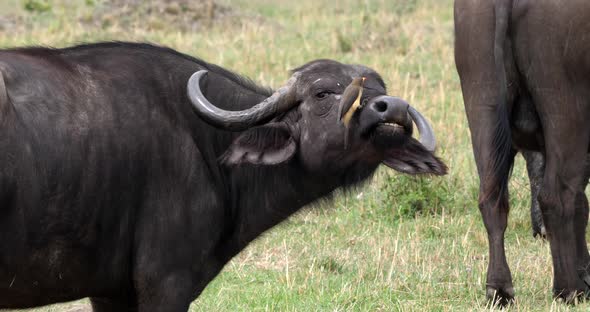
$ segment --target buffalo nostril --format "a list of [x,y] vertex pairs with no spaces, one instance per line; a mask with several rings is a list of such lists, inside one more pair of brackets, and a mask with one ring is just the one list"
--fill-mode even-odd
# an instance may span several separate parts
[[387,109],[388,104],[382,101],[380,101],[373,104],[373,109],[378,112],[381,113],[385,112]]

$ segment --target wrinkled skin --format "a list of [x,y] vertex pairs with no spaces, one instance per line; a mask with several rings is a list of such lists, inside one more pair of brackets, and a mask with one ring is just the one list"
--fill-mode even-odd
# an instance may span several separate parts
[[514,157],[518,151],[524,150],[541,152],[545,160],[538,200],[551,249],[553,264],[553,292],[556,297],[572,303],[589,288],[590,278],[588,270],[590,262],[585,236],[588,219],[588,203],[584,191],[587,183],[586,162],[589,145],[588,139],[590,112],[590,63],[587,52],[590,48],[590,42],[586,39],[590,29],[590,2],[582,0],[567,1],[457,0],[455,4],[455,59],[460,78],[480,182],[479,206],[488,235],[489,247],[489,262],[486,286],[486,295],[490,301],[504,305],[512,302],[515,293],[504,249],[504,237],[509,209],[507,182]]
[[[32,48],[0,50],[0,208],[0,308],[25,308],[89,297],[94,311],[184,311],[228,261],[258,236],[308,204],[328,196],[338,188],[353,187],[367,180],[381,163],[406,173],[446,174],[446,166],[411,135],[411,122],[406,101],[388,96],[382,79],[373,69],[326,60],[313,61],[295,70],[296,82],[286,110],[241,130],[218,129],[196,114],[188,91],[196,86],[186,84],[196,71],[209,71],[199,88],[208,101],[225,110],[244,111],[269,98],[273,92],[222,68],[169,49],[144,44],[106,43],[59,49]],[[344,126],[336,118],[342,90],[359,74],[367,78],[362,107],[351,120],[349,148],[343,149]]]

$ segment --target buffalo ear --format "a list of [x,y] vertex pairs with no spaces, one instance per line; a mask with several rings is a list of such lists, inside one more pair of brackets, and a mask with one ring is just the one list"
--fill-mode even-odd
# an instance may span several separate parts
[[274,165],[282,163],[291,159],[295,153],[297,145],[286,125],[274,123],[249,129],[244,132],[234,140],[226,152],[220,158],[221,163],[230,166],[243,164],[264,165]]
[[422,174],[445,175],[448,169],[446,165],[442,161],[427,150],[417,140],[410,138],[406,143],[398,147],[389,149],[385,152],[385,156],[383,163],[387,166],[397,171],[411,175]]

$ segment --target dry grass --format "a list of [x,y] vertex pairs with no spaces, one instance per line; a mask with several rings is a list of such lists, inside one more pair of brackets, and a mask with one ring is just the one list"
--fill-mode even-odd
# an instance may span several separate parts
[[[207,27],[194,32],[180,31],[180,25],[139,23],[127,28],[113,21],[97,26],[83,25],[83,19],[108,3],[99,1],[92,6],[64,0],[55,0],[52,12],[25,17],[26,25],[14,30],[0,30],[0,46],[45,45],[61,47],[81,42],[104,40],[147,41],[169,46],[245,74],[263,84],[277,86],[286,79],[288,70],[315,58],[332,58],[344,62],[361,63],[377,69],[388,83],[390,93],[406,98],[432,121],[440,142],[439,153],[452,170],[445,178],[419,180],[409,179],[381,169],[372,183],[359,192],[340,196],[328,206],[305,210],[259,239],[232,261],[191,307],[191,311],[488,311],[484,297],[485,276],[487,261],[487,239],[476,205],[477,182],[461,95],[453,59],[452,0],[347,0],[335,2],[330,0],[301,0],[297,1],[249,0],[221,1],[223,5],[233,8],[232,14],[212,21]],[[519,301],[508,311],[587,311],[588,304],[572,307],[554,303],[550,294],[552,273],[548,244],[532,238],[528,213],[528,186],[522,161],[519,157],[512,181],[512,209],[507,236],[507,253]],[[422,190],[428,196],[442,199],[415,217],[399,214],[400,207],[411,204],[415,185],[425,185]],[[22,15],[21,9],[7,8],[17,0],[5,0],[0,6]],[[63,305],[35,311],[67,311]],[[137,16],[147,21],[158,20],[157,16]]]

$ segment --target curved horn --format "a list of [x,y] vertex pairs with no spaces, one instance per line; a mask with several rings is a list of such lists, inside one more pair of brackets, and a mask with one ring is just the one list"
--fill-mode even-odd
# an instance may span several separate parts
[[190,78],[188,82],[187,89],[188,96],[197,114],[210,124],[220,128],[235,131],[243,130],[273,117],[277,114],[285,111],[293,107],[296,103],[294,96],[295,93],[292,87],[299,75],[296,73],[288,80],[286,85],[280,88],[269,97],[263,101],[250,108],[240,111],[229,111],[218,108],[207,100],[200,89],[200,82],[203,76],[207,75],[209,71],[201,70],[194,73]]
[[415,109],[411,106],[409,106],[408,111],[411,117],[415,123],[418,129],[420,136],[419,140],[422,145],[430,152],[434,152],[436,148],[436,142],[433,130],[427,120]]

